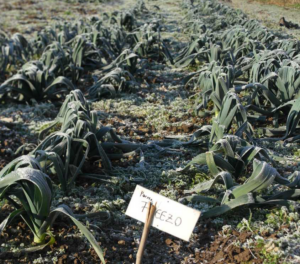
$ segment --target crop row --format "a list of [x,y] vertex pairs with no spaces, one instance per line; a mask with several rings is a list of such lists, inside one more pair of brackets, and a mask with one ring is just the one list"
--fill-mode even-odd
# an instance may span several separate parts
[[[300,100],[298,95],[300,86],[300,42],[288,36],[273,32],[262,26],[258,21],[249,19],[245,14],[215,1],[205,1],[195,1],[193,5],[188,1],[184,2],[187,13],[186,31],[190,36],[191,40],[175,61],[178,67],[193,67],[199,68],[185,78],[185,85],[196,91],[195,100],[195,110],[200,116],[211,117],[211,125],[206,125],[199,129],[185,145],[201,147],[205,151],[194,158],[182,172],[187,172],[191,166],[206,164],[213,179],[196,185],[194,189],[185,191],[188,193],[207,193],[216,186],[219,199],[201,195],[193,195],[185,199],[212,204],[211,209],[202,214],[202,218],[218,216],[236,207],[247,205],[255,206],[272,205],[294,205],[293,200],[300,196],[299,175],[298,170],[288,177],[281,176],[273,166],[274,162],[266,149],[262,147],[264,141],[270,142],[284,140],[284,144],[295,142],[299,139],[297,132],[300,115]],[[262,128],[263,133],[258,133],[254,126]],[[217,183],[224,185],[222,189]]]

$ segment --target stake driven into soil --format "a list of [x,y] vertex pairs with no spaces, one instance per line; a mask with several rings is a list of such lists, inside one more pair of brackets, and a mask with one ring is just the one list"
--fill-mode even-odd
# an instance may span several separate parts
[[156,203],[154,206],[150,201],[148,204],[148,209],[145,222],[143,231],[139,247],[136,258],[136,264],[141,264],[142,262],[143,255],[147,240],[147,239],[152,222],[155,214],[156,208]]

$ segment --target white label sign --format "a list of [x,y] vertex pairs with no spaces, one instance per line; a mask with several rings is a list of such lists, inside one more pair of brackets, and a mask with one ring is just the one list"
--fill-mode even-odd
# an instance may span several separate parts
[[156,203],[156,211],[153,219],[152,226],[160,230],[170,234],[186,241],[188,241],[198,220],[200,216],[200,211],[191,208],[160,195],[141,186],[137,185],[131,200],[127,209],[126,214],[127,215],[142,222],[145,222],[148,209],[148,203],[150,202],[154,205]]

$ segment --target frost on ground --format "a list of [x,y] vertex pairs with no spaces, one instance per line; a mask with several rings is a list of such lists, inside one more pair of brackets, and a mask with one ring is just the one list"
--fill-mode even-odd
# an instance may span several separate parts
[[[194,95],[197,91],[187,88],[181,80],[193,71],[193,67],[184,69],[153,61],[149,65],[139,76],[140,88],[130,93],[119,93],[113,98],[98,100],[91,103],[92,109],[96,111],[102,125],[114,128],[117,134],[124,139],[134,143],[144,143],[146,147],[140,149],[132,156],[113,162],[115,170],[108,184],[80,179],[67,195],[62,192],[59,185],[54,185],[53,207],[63,203],[69,206],[76,215],[109,211],[109,217],[82,218],[82,222],[87,226],[105,251],[105,257],[109,263],[134,263],[143,225],[124,215],[136,184],[140,184],[172,199],[179,201],[204,213],[215,207],[213,200],[220,198],[224,191],[218,183],[215,191],[207,192],[211,202],[204,201],[199,197],[187,197],[183,190],[191,190],[200,183],[211,179],[208,166],[191,166],[188,171],[181,172],[192,159],[205,151],[200,147],[183,147],[182,142],[186,142],[195,131],[211,122],[210,118],[200,117],[194,109],[196,104]],[[296,203],[288,207],[280,206],[276,209],[261,209],[244,207],[214,218],[199,221],[189,243],[185,242],[155,229],[151,229],[144,257],[146,263],[300,263],[299,242],[300,237],[298,207]],[[88,242],[78,229],[63,218],[52,227],[56,230],[56,244],[39,252],[21,255],[20,250],[30,245],[32,235],[24,223],[20,222],[13,226],[0,238],[0,263],[99,263],[98,258]],[[13,33],[18,31],[30,37],[39,29],[57,21],[73,21],[80,16],[86,18],[105,12],[127,8],[136,1],[115,1],[101,4],[64,1],[65,8],[60,8],[57,0],[45,1],[14,1],[1,1],[0,6],[5,12],[0,22],[4,30]],[[0,107],[0,135],[1,168],[14,158],[14,153],[22,144],[37,144],[37,134],[46,127],[57,115],[59,107],[49,102],[33,104],[7,104]],[[189,42],[190,37],[180,23],[187,15],[179,0],[174,1],[145,1],[149,10],[156,10],[158,19],[163,26],[162,38],[168,40],[169,46],[172,52],[177,52]],[[298,12],[277,7],[261,5],[251,2],[234,0],[232,6],[253,15],[265,25],[270,28],[299,36],[299,31],[283,29],[276,25],[281,16],[299,23]],[[283,144],[277,143],[260,143],[274,160],[273,165],[282,176],[287,176],[300,169],[300,148],[298,143]],[[86,171],[97,174],[102,173],[102,163],[98,160],[92,160],[83,165]],[[13,209],[7,203],[1,203],[2,210],[6,215]],[[281,190],[286,187],[280,187],[276,190],[272,188],[265,189],[265,195]],[[138,22],[146,23],[146,18]],[[86,86],[81,89],[86,92]]]

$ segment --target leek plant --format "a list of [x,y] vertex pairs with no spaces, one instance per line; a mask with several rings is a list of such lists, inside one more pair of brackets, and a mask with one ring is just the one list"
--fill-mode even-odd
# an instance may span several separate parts
[[[58,206],[57,208],[51,209],[53,192],[50,178],[40,170],[28,167],[22,168],[20,167],[15,170],[7,174],[1,172],[0,179],[0,199],[7,199],[13,206],[15,210],[9,214],[9,215],[0,225],[0,233],[2,233],[6,226],[10,224],[12,220],[17,217],[21,217],[34,235],[34,242],[42,246],[35,248],[36,249],[42,248],[55,242],[55,237],[51,230],[51,228],[57,217],[62,214],[70,218],[91,244],[95,250],[102,262],[105,263],[103,253],[96,240],[87,228],[79,221],[76,218],[69,207],[63,204]],[[46,239],[47,237],[51,237],[47,243]]]

